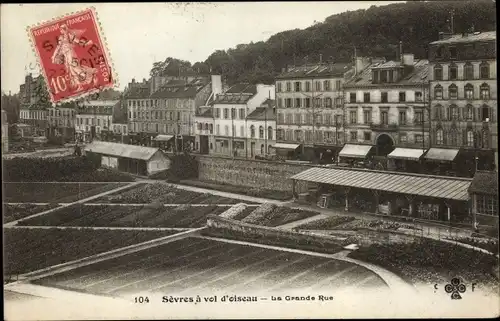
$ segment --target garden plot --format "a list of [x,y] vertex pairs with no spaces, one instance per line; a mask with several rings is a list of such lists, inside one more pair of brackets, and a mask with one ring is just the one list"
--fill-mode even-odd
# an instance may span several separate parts
[[420,229],[410,224],[381,220],[373,220],[357,219],[351,216],[332,216],[325,218],[316,220],[311,222],[305,223],[297,227],[297,229],[308,230],[355,230],[367,228],[375,229],[394,230],[398,230],[399,228],[412,229]]
[[79,200],[126,185],[126,183],[30,183],[26,182],[18,183],[12,183],[4,182],[3,185],[4,193],[4,197],[3,201],[6,203],[69,203]]
[[150,203],[179,204],[235,204],[241,201],[235,199],[218,196],[210,194],[205,194],[176,188],[167,184],[159,183],[153,183],[151,184],[140,184],[137,186],[126,191],[121,191],[110,195],[104,196],[94,201],[98,203],[137,204]]
[[356,265],[327,258],[257,247],[197,238],[185,238],[170,243],[51,276],[35,281],[40,284],[93,293],[127,297],[139,294],[157,293],[173,295],[179,293],[189,295],[222,293],[231,294],[250,295],[249,288],[261,293],[280,288],[286,289],[292,287],[296,280],[300,279],[303,287],[315,287],[329,294],[339,289],[337,285],[348,284],[358,284],[364,288],[373,286],[387,288],[384,282],[372,272]]
[[33,271],[100,253],[123,247],[166,236],[176,233],[175,231],[149,231],[101,230],[81,229],[63,230],[55,228],[51,229],[35,229],[13,228],[4,230],[4,275],[14,275]]
[[192,228],[204,226],[207,220],[207,215],[211,214],[218,215],[229,208],[226,206],[219,206],[215,205],[203,206],[192,206],[188,205],[174,206],[165,206],[161,204],[150,204],[142,206],[126,206],[96,205],[77,204],[60,209],[48,214],[27,219],[18,223],[18,225],[29,226],[70,226],[93,227],[155,227]]
[[9,204],[3,204],[3,223],[7,223],[21,219],[32,215],[38,213],[57,207],[59,205],[53,204],[42,205],[28,204],[17,204],[13,205]]
[[319,214],[318,212],[310,211],[305,210],[279,206],[271,203],[265,203],[250,213],[248,216],[241,218],[241,221],[245,223],[260,225],[264,226],[273,227],[279,226],[287,223],[292,222],[314,216]]

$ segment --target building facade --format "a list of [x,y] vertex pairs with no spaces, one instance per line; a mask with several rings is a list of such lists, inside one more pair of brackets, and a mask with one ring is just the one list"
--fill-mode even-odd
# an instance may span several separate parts
[[428,104],[428,84],[427,79],[429,60],[421,59],[415,60],[413,54],[403,54],[398,61],[377,61],[373,63],[351,80],[345,84],[345,100],[344,113],[345,143],[374,146],[372,155],[380,157],[380,166],[387,168],[386,157],[397,147],[419,149],[421,156],[430,145],[429,137]]
[[77,111],[76,112],[75,104],[64,104],[64,105],[48,108],[47,112],[48,132],[49,136],[61,137],[65,141],[73,141],[75,138],[75,131]]
[[268,99],[247,116],[246,128],[247,138],[247,145],[249,149],[250,158],[256,157],[260,157],[264,158],[275,153],[275,149],[272,147],[276,142],[276,117],[275,100]]
[[5,110],[1,110],[1,149],[2,153],[8,152],[9,148],[8,130],[9,128],[7,120],[7,113]]
[[33,127],[28,132],[35,136],[44,136],[48,135],[48,130],[49,126],[48,121],[48,113],[47,108],[38,104],[40,100],[40,93],[45,85],[42,74],[34,78],[31,73],[25,76],[25,82],[20,85],[19,97],[20,99],[20,107],[19,122]]
[[92,100],[90,101],[84,101],[80,107],[76,119],[76,134],[78,140],[87,142],[91,141],[95,138],[101,139],[101,136],[106,135],[108,131],[112,131],[113,125],[113,111],[116,105],[121,102],[118,100]]
[[497,135],[498,131],[497,114],[496,46],[496,31],[456,34],[450,34],[440,33],[440,39],[429,44],[429,68],[431,107],[431,137],[433,146],[451,149],[460,150],[468,171],[498,169],[498,162]]
[[[280,74],[275,81],[276,89],[277,123],[276,141],[284,148],[283,152],[287,153],[286,146],[287,142],[291,146],[302,145],[304,156],[308,159],[320,158],[325,149],[338,149],[344,143],[343,126],[343,88],[344,82],[353,76],[356,68],[363,69],[368,62],[360,58],[355,64],[349,63],[319,64],[307,65],[296,67],[289,67]],[[277,153],[281,153],[281,148],[277,148]]]

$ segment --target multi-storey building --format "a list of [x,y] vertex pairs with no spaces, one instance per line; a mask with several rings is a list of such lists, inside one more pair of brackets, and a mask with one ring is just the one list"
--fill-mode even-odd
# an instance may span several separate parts
[[[428,69],[428,60],[422,59],[415,60],[413,54],[403,54],[398,61],[375,61],[355,77],[344,85],[345,93],[344,119],[345,141],[351,149],[346,158],[365,158],[370,151],[372,155],[379,156],[380,164],[385,169],[387,165],[386,158],[397,146],[398,150],[395,154],[399,154],[398,168],[402,160],[418,160],[426,150],[429,144],[429,129],[428,114],[426,110],[428,87],[427,79]],[[362,147],[358,148],[359,155],[354,154],[356,145],[372,146],[375,148]],[[388,163],[391,167],[396,164]],[[343,151],[339,155],[343,157]]]
[[477,169],[488,170],[498,166],[497,134],[498,130],[497,115],[496,45],[496,31],[456,34],[450,34],[440,33],[440,39],[430,43],[429,52],[429,67],[431,106],[431,138],[433,147],[449,149],[449,160],[453,161],[454,157],[458,157],[456,162],[465,165],[464,169],[473,173]]
[[75,139],[75,132],[76,118],[77,112],[74,103],[67,103],[59,106],[48,108],[47,112],[48,130],[48,135],[51,136],[62,137],[64,141],[71,141]]
[[276,80],[277,130],[277,139],[276,152],[280,155],[285,155],[302,145],[301,149],[304,153],[304,157],[310,160],[320,157],[327,150],[337,150],[344,143],[342,122],[343,91],[343,84],[353,76],[356,69],[361,70],[369,63],[365,59],[359,58],[354,65],[350,63],[336,63],[307,65],[296,67],[290,67],[283,71]]
[[[216,96],[212,102],[213,114],[213,135],[207,138],[201,137],[197,140],[200,142],[200,149],[207,150],[206,146],[202,146],[202,144],[209,144],[212,148],[208,149],[210,154],[214,154],[241,157],[254,157],[257,144],[249,142],[251,135],[248,131],[247,117],[259,107],[268,99],[274,99],[275,90],[273,85],[264,85],[262,84],[252,85],[244,83],[234,85],[225,92]],[[202,116],[197,122],[203,122]]]
[[276,131],[276,117],[275,100],[268,99],[247,116],[246,130],[250,152],[250,157],[258,156],[263,157],[274,153],[274,148],[271,147],[275,145],[276,139],[275,133]]
[[119,103],[115,105],[113,112],[112,123],[112,136],[110,140],[117,142],[125,143],[129,143],[128,130],[128,116],[127,105],[126,100],[122,99]]
[[33,77],[31,73],[25,76],[25,83],[20,85],[20,89],[19,96],[21,105],[19,119],[20,123],[28,125],[32,127],[28,130],[32,135],[39,136],[46,136],[48,127],[48,114],[45,107],[38,103],[40,100],[40,94],[43,90],[44,84],[43,76]]
[[79,141],[91,141],[95,138],[99,138],[104,134],[112,130],[113,111],[116,105],[121,102],[118,100],[93,100],[89,101],[84,101],[80,107],[76,119],[76,133]]

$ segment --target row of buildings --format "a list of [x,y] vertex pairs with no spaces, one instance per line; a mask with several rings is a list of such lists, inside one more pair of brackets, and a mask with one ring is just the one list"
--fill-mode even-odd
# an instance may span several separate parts
[[496,31],[458,34],[439,33],[439,39],[429,44],[429,56],[424,59],[417,59],[410,53],[403,52],[402,43],[396,60],[371,57],[355,57],[352,62],[320,63],[285,67],[272,85],[239,83],[229,87],[224,84],[220,75],[182,74],[164,77],[156,76],[142,82],[130,81],[120,100],[83,102],[78,108],[51,108],[44,110],[29,108],[37,98],[32,92],[39,78],[28,77],[20,89],[24,102],[20,117],[22,122],[36,128],[39,134],[61,135],[88,141],[94,137],[140,145],[157,146],[167,150],[179,150],[187,146],[198,153],[253,158],[274,156],[280,158],[346,164],[366,167],[410,170],[421,168],[424,160],[428,166],[422,169],[427,172],[447,173],[457,169],[471,173],[478,169],[492,169],[498,163],[497,142]]

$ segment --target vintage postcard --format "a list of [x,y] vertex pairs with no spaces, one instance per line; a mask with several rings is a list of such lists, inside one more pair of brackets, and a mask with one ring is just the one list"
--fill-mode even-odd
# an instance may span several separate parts
[[393,1],[270,2],[1,4],[1,38],[2,204],[4,271],[4,320],[206,319],[387,318],[496,317],[500,315],[498,204],[498,126],[496,63],[496,2],[488,0],[411,2]]

